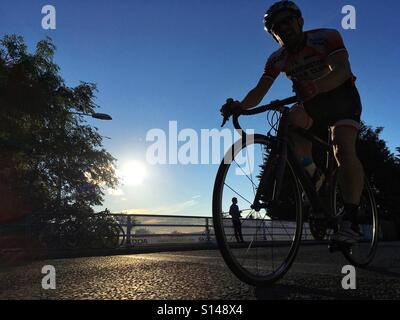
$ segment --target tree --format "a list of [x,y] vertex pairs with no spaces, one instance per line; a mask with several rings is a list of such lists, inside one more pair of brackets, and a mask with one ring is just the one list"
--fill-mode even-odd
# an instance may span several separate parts
[[[383,130],[383,126],[373,129],[369,126],[363,125],[360,134],[360,138],[357,146],[359,157],[363,165],[366,174],[369,178],[372,186],[376,192],[375,196],[376,201],[380,208],[380,212],[384,218],[400,221],[400,167],[399,155],[396,157],[392,154],[387,146],[385,141],[379,137]],[[400,148],[396,148],[397,152],[400,152]]]
[[[29,53],[22,36],[10,35],[3,38],[0,43],[0,162],[2,170],[0,172],[0,184],[12,194],[24,199],[24,203],[32,211],[44,211],[59,212],[59,208],[73,208],[91,210],[90,206],[102,204],[105,187],[116,187],[118,183],[114,170],[115,159],[102,147],[102,138],[95,127],[89,126],[82,115],[72,114],[76,112],[93,114],[98,106],[94,103],[96,88],[95,84],[82,82],[77,86],[72,88],[67,86],[59,73],[60,69],[53,60],[56,49],[50,38],[37,42],[35,53]],[[1,197],[2,204],[8,199]]]

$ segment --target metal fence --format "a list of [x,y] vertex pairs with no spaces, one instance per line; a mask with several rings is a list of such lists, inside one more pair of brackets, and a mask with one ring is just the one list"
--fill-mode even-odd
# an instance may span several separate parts
[[[212,217],[200,216],[162,215],[120,214],[114,212],[113,216],[120,224],[125,234],[125,239],[124,246],[141,246],[170,244],[193,243],[215,243],[215,235],[213,225]],[[275,226],[271,228],[272,221],[261,221],[257,219],[251,220],[247,219],[242,221],[242,231],[244,240],[249,240],[254,234],[254,229],[257,229],[259,234],[265,237],[271,236],[271,229],[275,240],[276,238],[290,236],[295,227],[294,222],[287,221],[278,223],[275,222]],[[224,222],[227,237],[234,237],[234,231],[231,219],[227,217]],[[314,240],[309,228],[308,223],[304,223],[302,240]]]
[[[177,244],[216,244],[212,217],[200,216],[162,215],[113,213],[108,215],[118,224],[117,233],[110,236],[107,242],[109,248],[115,248],[119,247],[126,248],[132,247],[161,246]],[[254,235],[259,240],[287,240],[294,235],[295,223],[288,221],[278,221],[264,220],[256,219],[242,219],[242,233],[245,241],[254,240]],[[43,239],[47,248],[76,248],[80,246],[72,245],[80,237],[76,233],[68,234],[68,228],[63,228],[62,232],[54,233],[47,231],[41,235],[38,227],[39,232],[35,236]],[[25,233],[27,241],[32,243],[32,235],[36,225],[23,221],[6,226],[0,225],[0,236],[6,234]],[[235,241],[232,219],[227,215],[223,222],[226,236],[231,242]],[[306,221],[303,225],[302,241],[308,241],[315,240],[310,230],[309,225]],[[83,237],[84,243],[89,249],[91,240],[87,237]],[[58,225],[55,223],[49,223],[50,230]],[[370,230],[363,230],[363,234],[368,237]],[[96,246],[100,241],[95,241]]]

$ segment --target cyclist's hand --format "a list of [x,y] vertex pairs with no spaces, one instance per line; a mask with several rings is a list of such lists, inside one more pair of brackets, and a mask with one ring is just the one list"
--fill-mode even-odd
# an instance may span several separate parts
[[221,107],[220,112],[224,119],[224,121],[222,125],[223,126],[232,114],[239,113],[243,110],[243,108],[240,102],[231,98],[228,99],[227,99],[225,104]]
[[224,117],[228,117],[229,118],[232,114],[237,113],[238,113],[243,109],[241,103],[238,101],[231,98],[227,99],[225,104],[221,107],[220,111],[222,116]]
[[296,82],[293,83],[293,91],[299,96],[301,100],[306,101],[310,100],[311,99],[316,96],[319,92],[318,88],[315,82],[313,81],[303,81],[302,83]]

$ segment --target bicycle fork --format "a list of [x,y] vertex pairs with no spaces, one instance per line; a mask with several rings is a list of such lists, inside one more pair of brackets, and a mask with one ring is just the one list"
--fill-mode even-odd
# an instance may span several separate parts
[[[251,208],[258,211],[262,208],[273,210],[279,203],[279,199],[282,187],[282,183],[285,171],[288,153],[287,140],[289,118],[289,109],[285,108],[283,112],[278,131],[277,137],[273,138],[270,136],[270,141],[272,145],[270,146],[271,152],[269,156],[265,161],[256,195],[253,204]],[[273,192],[269,197],[266,192]]]

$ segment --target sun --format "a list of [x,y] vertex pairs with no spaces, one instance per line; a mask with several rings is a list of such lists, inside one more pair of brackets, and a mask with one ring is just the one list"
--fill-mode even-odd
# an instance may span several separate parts
[[146,168],[143,163],[142,163],[138,161],[131,161],[124,164],[119,171],[119,175],[123,184],[129,186],[134,186],[142,184],[143,181],[146,176]]

